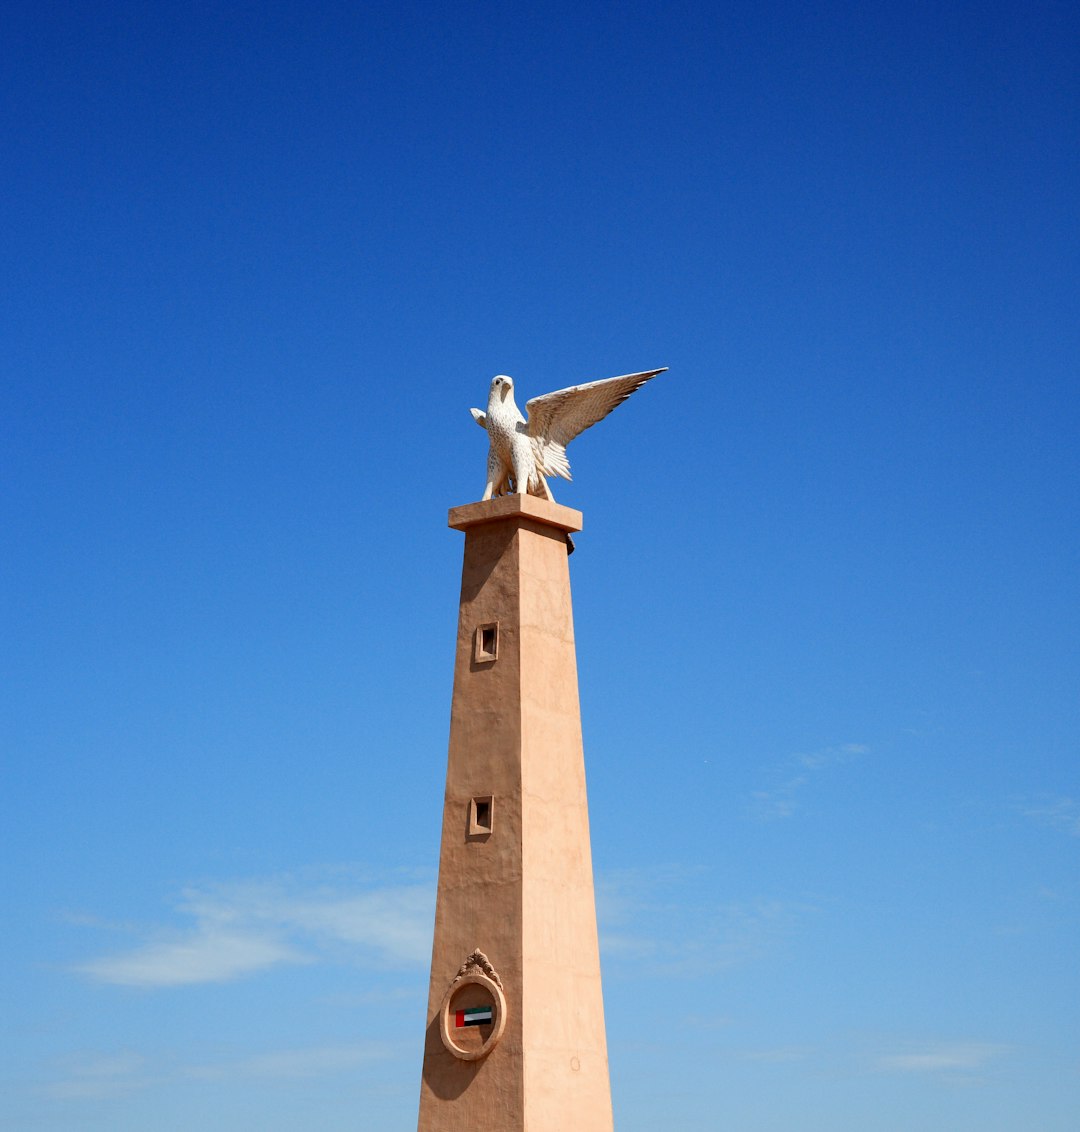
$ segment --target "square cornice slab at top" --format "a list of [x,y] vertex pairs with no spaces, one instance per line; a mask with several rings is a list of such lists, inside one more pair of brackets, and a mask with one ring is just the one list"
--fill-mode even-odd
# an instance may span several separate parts
[[544,499],[527,495],[513,494],[451,508],[448,515],[448,527],[463,531],[473,526],[518,517],[545,524],[564,532],[576,532],[582,530],[583,516],[581,512]]

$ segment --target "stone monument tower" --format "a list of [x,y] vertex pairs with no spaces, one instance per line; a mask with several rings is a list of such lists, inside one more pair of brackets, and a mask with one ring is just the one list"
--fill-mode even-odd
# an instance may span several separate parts
[[612,1124],[579,707],[566,535],[581,528],[581,513],[529,495],[511,495],[453,509],[449,521],[465,539],[437,905],[419,1119],[419,1132],[558,1132],[610,1132]]
[[569,473],[564,446],[656,374],[658,370],[573,387],[528,402],[528,423],[515,406],[510,377],[493,379],[487,412],[472,411],[491,441],[484,501],[450,510],[449,525],[465,535],[437,901],[418,1132],[612,1132],[612,1116],[596,922],[568,563],[571,533],[581,530],[581,513],[555,503],[543,476]]

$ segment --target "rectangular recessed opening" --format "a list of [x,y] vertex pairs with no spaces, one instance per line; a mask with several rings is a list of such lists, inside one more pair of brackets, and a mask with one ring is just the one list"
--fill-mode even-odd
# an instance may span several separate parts
[[493,797],[488,795],[483,797],[475,797],[471,800],[470,809],[469,832],[471,836],[490,834],[492,830],[493,808]]
[[498,651],[498,623],[488,623],[477,627],[474,639],[474,660],[479,663],[492,662],[497,659]]

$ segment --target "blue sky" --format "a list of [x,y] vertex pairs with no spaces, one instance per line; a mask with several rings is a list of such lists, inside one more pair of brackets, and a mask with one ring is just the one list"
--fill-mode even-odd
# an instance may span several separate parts
[[1080,20],[1073,5],[263,5],[69,5],[9,6],[0,19],[3,257],[0,310],[0,563],[3,761],[0,1128],[50,1131],[415,1128],[461,550],[445,511],[481,495],[486,442],[469,417],[495,372],[514,375],[522,399],[580,381],[664,365],[667,372],[569,449],[576,477],[555,495],[586,514],[572,568],[614,1101],[619,1131],[737,1129],[741,1132],[1072,1132],[1080,1099],[1080,842],[1077,477],[1080,220]]

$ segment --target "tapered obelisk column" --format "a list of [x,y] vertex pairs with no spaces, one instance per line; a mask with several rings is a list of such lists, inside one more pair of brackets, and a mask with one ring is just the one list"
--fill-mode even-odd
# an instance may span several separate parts
[[418,1132],[611,1132],[612,1121],[580,721],[566,535],[581,528],[581,513],[532,496],[511,495],[453,509],[449,526],[466,532],[436,914]]

